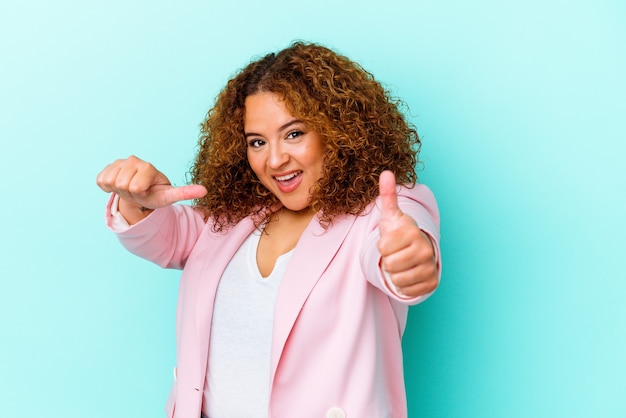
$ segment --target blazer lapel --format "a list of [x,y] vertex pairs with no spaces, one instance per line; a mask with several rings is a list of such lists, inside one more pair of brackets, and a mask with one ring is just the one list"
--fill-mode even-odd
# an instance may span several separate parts
[[275,306],[271,361],[271,382],[273,383],[276,370],[285,345],[302,307],[317,282],[339,249],[356,219],[354,216],[346,216],[335,220],[330,228],[326,230],[320,225],[316,216],[302,234],[279,288]]

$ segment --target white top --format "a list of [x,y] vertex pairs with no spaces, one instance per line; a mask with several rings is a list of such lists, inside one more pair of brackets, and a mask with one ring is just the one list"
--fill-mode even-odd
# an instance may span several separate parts
[[260,235],[260,231],[254,231],[244,242],[228,265],[221,278],[216,295],[212,320],[207,373],[207,379],[205,383],[202,412],[209,418],[251,418],[262,417],[267,418],[269,409],[270,362],[274,308],[277,291],[293,251],[283,254],[278,258],[271,274],[266,278],[261,277],[256,260],[256,253]]

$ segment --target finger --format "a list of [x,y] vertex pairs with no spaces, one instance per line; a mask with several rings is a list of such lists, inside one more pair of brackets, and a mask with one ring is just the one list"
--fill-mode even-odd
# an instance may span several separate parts
[[409,268],[402,269],[399,271],[393,271],[394,269],[386,270],[391,276],[392,281],[394,285],[400,288],[406,287],[420,282],[429,281],[438,277],[437,266],[435,260],[427,260],[414,265]]
[[395,176],[393,172],[386,170],[381,173],[379,179],[379,190],[381,209],[380,231],[382,236],[382,234],[394,229],[395,224],[402,214],[398,206],[398,202],[396,188]]
[[97,175],[96,180],[97,185],[105,192],[114,192],[114,187],[113,185],[120,169],[118,165],[113,164],[109,164]]
[[[207,191],[202,185],[192,185],[177,187],[167,184],[154,184],[146,190],[138,192],[129,196],[129,200],[133,201],[138,205],[145,208],[154,209],[170,205],[182,201],[200,198],[206,195]],[[123,199],[125,195],[120,195]]]
[[200,185],[186,185],[188,186],[174,187],[170,187],[165,189],[162,196],[163,202],[163,206],[175,203],[181,201],[196,199],[203,197],[207,194],[207,189]]
[[433,278],[428,280],[416,283],[408,286],[402,287],[396,287],[399,293],[405,296],[410,297],[415,297],[422,296],[435,291],[438,286],[438,282],[437,278]]
[[408,269],[420,263],[429,261],[434,259],[434,251],[430,239],[418,228],[416,224],[404,214],[399,223],[398,229],[391,231],[379,240],[379,252],[384,256],[383,265],[386,271],[392,272],[396,272]]
[[154,206],[157,200],[166,200],[169,193],[169,189],[174,188],[166,176],[155,168],[152,164],[131,156],[121,164],[121,167],[115,178],[115,191],[122,197],[131,198],[146,207]]

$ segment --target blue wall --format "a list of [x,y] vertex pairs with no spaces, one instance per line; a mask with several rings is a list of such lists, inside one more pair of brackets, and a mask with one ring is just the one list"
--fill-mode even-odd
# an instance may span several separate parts
[[626,417],[626,270],[624,266],[626,194],[625,144],[626,5],[619,1],[376,1],[259,2],[255,1],[181,1],[25,1],[0,4],[0,184],[2,231],[0,314],[0,417],[161,417],[174,363],[174,319],[178,273],[154,267],[125,253],[102,224],[105,195],[94,185],[97,172],[108,162],[132,153],[151,161],[181,185],[193,156],[200,122],[223,83],[252,57],[284,47],[293,39],[313,40],[329,45],[360,62],[407,102],[424,143],[422,180],[437,193],[443,218],[444,276],[437,295],[412,310],[405,340],[407,385],[411,417]]

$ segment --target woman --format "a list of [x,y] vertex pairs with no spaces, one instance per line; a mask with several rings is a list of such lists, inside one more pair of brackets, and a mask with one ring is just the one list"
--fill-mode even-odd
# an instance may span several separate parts
[[[177,316],[177,363],[174,383],[167,406],[167,417],[296,417],[403,417],[407,415],[402,363],[401,341],[409,305],[421,302],[437,288],[440,273],[438,210],[432,193],[423,185],[415,185],[419,137],[398,108],[400,102],[390,97],[371,75],[345,57],[317,44],[294,43],[288,48],[249,64],[227,83],[203,123],[199,149],[192,171],[192,186],[173,187],[165,175],[136,156],[114,162],[98,174],[98,186],[112,194],[105,219],[127,249],[164,267],[182,269]],[[172,204],[194,198],[194,206]]]

